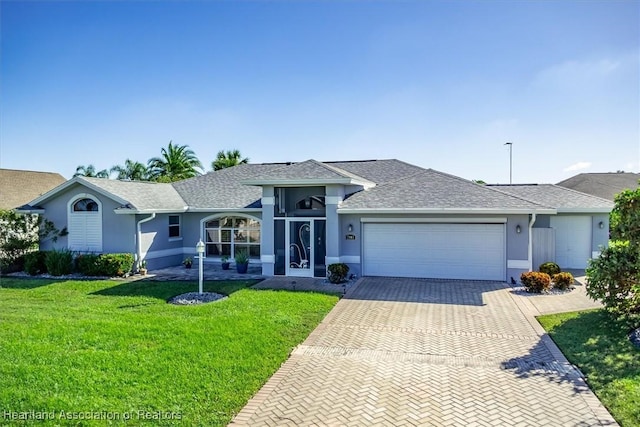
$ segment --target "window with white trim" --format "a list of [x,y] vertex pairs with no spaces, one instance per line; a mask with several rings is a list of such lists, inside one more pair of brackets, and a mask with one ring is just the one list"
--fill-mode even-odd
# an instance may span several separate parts
[[241,250],[247,251],[250,257],[255,259],[260,257],[261,225],[259,220],[251,218],[230,216],[215,219],[205,222],[204,227],[204,231],[206,247],[206,256],[218,257],[225,256],[232,258]]
[[90,194],[78,194],[68,202],[68,234],[67,243],[70,250],[82,252],[102,252],[102,218],[101,205],[99,200]]
[[169,238],[180,238],[181,236],[181,229],[180,216],[178,215],[169,215],[168,217],[169,231]]

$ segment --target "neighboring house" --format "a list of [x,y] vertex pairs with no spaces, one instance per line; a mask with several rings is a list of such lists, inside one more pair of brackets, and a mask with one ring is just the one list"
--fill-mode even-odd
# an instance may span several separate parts
[[6,169],[0,169],[0,209],[14,209],[20,207],[65,182],[65,178],[58,173]]
[[556,262],[561,268],[578,269],[584,269],[587,265],[587,260],[599,256],[601,248],[607,245],[609,234],[609,214],[613,207],[613,203],[608,200],[556,185],[548,184],[531,184],[527,185],[491,185],[497,189],[556,209],[557,215],[544,214],[533,217],[532,242],[534,250],[533,255],[533,267],[536,268],[544,262],[551,261]]
[[[300,163],[243,164],[172,184],[121,181],[80,177],[74,178],[31,202],[32,211],[41,212],[59,228],[68,227],[69,235],[44,245],[43,249],[62,247],[77,251],[136,253],[138,260],[146,260],[150,269],[179,264],[186,256],[194,256],[196,243],[201,239],[206,243],[205,262],[218,264],[222,256],[234,256],[239,249],[248,251],[253,263],[261,265],[264,275],[324,277],[327,264],[345,262],[356,275],[498,280],[504,281],[534,267],[530,228],[540,219],[559,215],[558,206],[509,193],[500,188],[478,185],[458,177],[394,160],[327,162],[308,160]],[[598,244],[606,244],[606,231],[599,232],[590,237]],[[603,206],[602,221],[608,220]]]
[[634,190],[639,187],[640,174],[623,172],[615,173],[582,173],[557,183],[557,185],[613,201],[615,196],[624,190],[629,189]]

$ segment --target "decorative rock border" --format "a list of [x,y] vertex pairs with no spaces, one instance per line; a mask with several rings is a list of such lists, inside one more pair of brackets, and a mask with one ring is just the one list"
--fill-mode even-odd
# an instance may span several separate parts
[[201,294],[197,292],[189,292],[174,297],[169,300],[168,303],[176,305],[194,305],[218,301],[228,298],[226,296],[221,294],[210,292],[204,292]]

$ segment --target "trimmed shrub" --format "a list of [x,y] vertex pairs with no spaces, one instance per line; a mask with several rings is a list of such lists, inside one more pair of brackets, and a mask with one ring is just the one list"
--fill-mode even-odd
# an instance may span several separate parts
[[24,271],[30,275],[35,276],[35,275],[47,273],[46,259],[47,251],[35,251],[25,255]]
[[348,265],[341,263],[337,263],[331,264],[327,267],[329,274],[328,280],[332,283],[337,284],[344,282],[349,271]]
[[53,276],[58,276],[71,274],[73,269],[73,252],[65,249],[61,250],[47,251],[45,258],[45,263],[47,271]]
[[616,315],[629,320],[634,327],[640,323],[640,253],[635,245],[630,244],[630,242],[614,242],[610,243],[609,247],[603,249],[600,256],[589,261],[589,265],[586,271],[587,279],[586,291],[588,296],[593,299],[602,302],[605,308]]
[[553,262],[545,262],[539,266],[539,272],[545,273],[552,277],[556,274],[560,273],[561,271],[560,267],[555,263]]
[[103,276],[102,269],[100,259],[100,255],[94,254],[79,254],[75,260],[76,270],[83,275],[88,276]]
[[134,263],[134,258],[133,254],[127,253],[115,253],[111,254],[103,254],[99,256],[99,260],[101,275],[112,277],[116,276],[121,277],[129,274],[132,270]]
[[549,290],[551,286],[551,278],[548,273],[538,272],[526,272],[521,274],[521,281],[524,286],[528,292],[536,293],[540,293],[545,292]]
[[574,283],[574,278],[571,273],[566,272],[562,272],[556,274],[552,276],[553,288],[561,290],[566,290],[572,288]]

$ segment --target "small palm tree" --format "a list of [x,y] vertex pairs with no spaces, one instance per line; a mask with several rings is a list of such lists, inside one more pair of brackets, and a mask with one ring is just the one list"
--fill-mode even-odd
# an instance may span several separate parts
[[81,165],[76,168],[76,172],[74,173],[73,177],[81,176],[86,177],[109,178],[109,172],[105,169],[96,172],[95,166],[92,164],[86,165],[88,166]]
[[249,162],[249,158],[242,158],[240,151],[236,149],[237,150],[223,151],[219,151],[217,154],[216,159],[212,162],[211,166],[214,171],[220,170],[226,168],[232,167],[241,164],[245,164]]
[[113,166],[109,171],[113,173],[117,173],[117,179],[121,180],[144,181],[148,181],[148,171],[147,167],[142,163],[128,159],[126,159],[124,166],[119,165]]
[[202,165],[193,151],[188,148],[188,145],[173,145],[171,140],[168,147],[161,149],[161,157],[157,157],[151,158],[148,162],[148,168],[149,178],[154,181],[171,182],[177,181],[201,175]]

